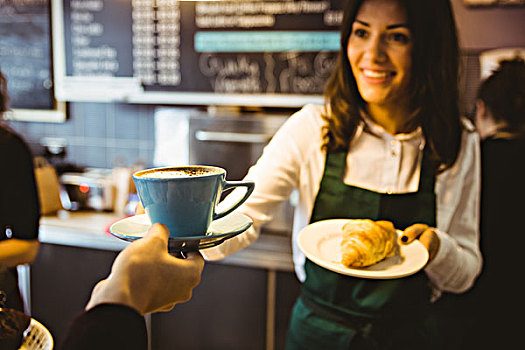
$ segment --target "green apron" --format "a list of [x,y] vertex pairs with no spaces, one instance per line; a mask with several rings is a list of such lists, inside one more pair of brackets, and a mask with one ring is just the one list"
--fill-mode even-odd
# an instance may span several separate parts
[[[305,265],[306,277],[300,296],[293,309],[287,339],[287,349],[413,349],[438,349],[436,327],[429,300],[431,291],[428,280],[423,271],[405,278],[386,280],[361,279],[343,275],[324,269],[307,259]],[[422,165],[418,192],[405,194],[384,194],[344,184],[343,177],[346,164],[346,152],[328,153],[324,172],[310,222],[337,218],[387,220],[392,221],[397,229],[403,230],[414,223],[423,223],[435,227],[435,208],[434,177],[429,157],[425,150]]]

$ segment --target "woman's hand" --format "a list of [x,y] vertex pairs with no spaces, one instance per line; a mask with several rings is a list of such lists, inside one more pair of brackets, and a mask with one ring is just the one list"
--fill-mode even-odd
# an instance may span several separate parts
[[425,224],[414,224],[405,229],[401,237],[401,241],[405,244],[410,244],[413,240],[418,239],[429,252],[429,258],[428,263],[430,263],[438,252],[440,245],[440,241],[438,236],[435,231],[435,228],[429,226]]

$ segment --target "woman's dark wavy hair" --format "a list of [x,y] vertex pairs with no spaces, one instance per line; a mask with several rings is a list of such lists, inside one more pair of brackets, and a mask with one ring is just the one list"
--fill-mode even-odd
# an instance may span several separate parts
[[[422,129],[437,167],[443,170],[453,165],[460,149],[461,133],[458,87],[459,51],[455,22],[449,0],[398,0],[406,10],[408,24],[413,42],[409,89],[411,110]],[[345,0],[346,4],[341,31],[341,45],[336,66],[325,88],[325,98],[330,108],[328,114],[323,116],[328,123],[325,133],[324,147],[329,151],[347,150],[361,120],[360,111],[365,111],[366,102],[362,98],[358,90],[348,59],[347,48],[354,20],[360,7],[367,0]]]

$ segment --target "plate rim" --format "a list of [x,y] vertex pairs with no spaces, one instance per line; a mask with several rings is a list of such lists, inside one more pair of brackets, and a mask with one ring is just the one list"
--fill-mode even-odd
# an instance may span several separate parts
[[[304,241],[310,232],[314,230],[314,227],[328,225],[334,225],[338,224],[342,225],[352,219],[346,219],[340,218],[338,219],[329,219],[317,221],[302,228],[297,237],[297,243],[300,250],[305,256],[307,258],[316,264],[333,272],[353,277],[372,279],[393,279],[407,277],[412,275],[422,270],[428,261],[429,257],[428,250],[424,247],[422,243],[417,240],[413,241],[410,245],[414,244],[420,248],[423,253],[424,257],[416,267],[401,273],[385,273],[384,271],[370,270],[363,268],[358,269],[346,267],[341,263],[329,262],[315,255],[306,247]],[[326,236],[324,235],[320,235],[320,239]]]

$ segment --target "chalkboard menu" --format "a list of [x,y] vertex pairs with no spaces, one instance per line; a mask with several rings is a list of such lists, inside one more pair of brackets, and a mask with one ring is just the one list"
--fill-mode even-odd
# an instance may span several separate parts
[[53,0],[53,23],[55,48],[56,98],[67,101],[80,100],[103,101],[114,100],[145,103],[216,104],[247,104],[291,106],[322,100],[321,95],[326,81],[334,66],[339,43],[339,26],[342,19],[341,0],[322,1],[316,0],[224,1],[122,0]]
[[0,0],[0,68],[8,80],[8,90],[10,97],[9,108],[16,109],[51,110],[55,108],[53,94],[51,50],[49,0]]

